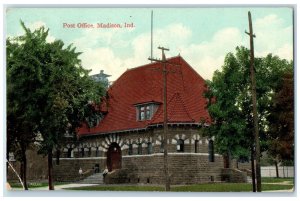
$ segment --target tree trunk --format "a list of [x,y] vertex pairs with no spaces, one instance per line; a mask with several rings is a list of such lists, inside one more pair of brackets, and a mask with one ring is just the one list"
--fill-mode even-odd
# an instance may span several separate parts
[[275,159],[275,163],[276,173],[276,177],[279,178],[279,174],[278,165],[277,159]]
[[21,177],[23,181],[24,189],[24,190],[28,190],[27,179],[27,164],[26,149],[24,145],[21,145],[21,156],[22,154],[21,159],[22,157],[21,164]]
[[52,161],[53,157],[52,153],[52,149],[48,150],[48,180],[49,190],[54,190],[53,179],[52,175],[53,167]]
[[252,178],[252,186],[253,192],[256,192],[256,179],[255,170],[254,157],[255,155],[254,148],[252,145],[251,150],[251,170],[252,176],[251,174]]

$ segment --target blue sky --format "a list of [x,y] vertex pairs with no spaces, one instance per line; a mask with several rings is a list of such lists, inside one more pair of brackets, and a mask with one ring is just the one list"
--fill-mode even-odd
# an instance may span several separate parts
[[[286,7],[268,7],[202,8],[197,8],[8,8],[6,12],[6,36],[15,36],[23,34],[19,21],[23,20],[28,28],[35,29],[43,25],[50,29],[49,42],[59,38],[67,44],[73,43],[79,52],[84,52],[80,56],[84,68],[92,69],[91,75],[97,73],[102,69],[107,73],[112,75],[111,80],[116,80],[126,69],[149,63],[147,59],[150,55],[150,21],[151,9],[154,13],[154,57],[160,57],[160,51],[155,47],[162,46],[170,48],[167,57],[175,56],[179,54],[205,79],[211,79],[214,71],[221,68],[225,55],[229,52],[234,52],[235,47],[239,45],[249,47],[249,38],[244,32],[248,27],[248,10],[252,13],[253,26],[256,37],[254,42],[255,50],[255,57],[264,56],[270,53],[289,60],[293,58],[293,9]],[[80,23],[88,23],[96,25],[98,23],[123,23],[134,23],[135,28],[104,29],[63,28],[63,23],[75,24]]]

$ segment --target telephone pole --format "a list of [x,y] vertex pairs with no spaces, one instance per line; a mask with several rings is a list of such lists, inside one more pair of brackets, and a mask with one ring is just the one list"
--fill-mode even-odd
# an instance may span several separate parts
[[261,192],[261,179],[260,160],[260,144],[259,135],[258,122],[257,107],[256,88],[256,83],[254,67],[254,50],[253,39],[255,36],[253,33],[252,23],[251,14],[249,10],[248,14],[249,28],[250,33],[246,32],[250,37],[250,61],[251,91],[252,95],[253,113],[254,133],[255,144],[256,164],[256,188],[257,192]]
[[159,47],[157,48],[162,50],[162,58],[160,61],[159,59],[147,58],[151,61],[154,61],[162,63],[163,68],[162,73],[163,71],[163,112],[164,116],[163,131],[163,138],[164,156],[164,164],[165,184],[165,189],[166,191],[170,191],[170,181],[168,165],[168,146],[167,141],[168,135],[167,114],[167,73],[166,64],[167,62],[164,51],[169,51],[169,49],[163,47]]

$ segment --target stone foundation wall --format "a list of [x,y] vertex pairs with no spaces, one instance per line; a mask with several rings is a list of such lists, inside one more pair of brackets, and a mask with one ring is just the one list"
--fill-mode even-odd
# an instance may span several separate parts
[[[169,171],[171,182],[171,184],[185,184],[202,183],[214,181],[221,181],[221,173],[223,166],[223,160],[221,156],[217,155],[215,157],[215,162],[208,162],[208,156],[200,153],[169,153]],[[163,165],[163,154],[159,153],[157,154],[145,155],[141,156],[137,155],[129,156],[122,156],[122,168],[113,172],[108,174],[106,179],[107,183],[144,183],[163,184],[165,179]],[[96,164],[99,164],[101,173],[106,166],[106,158],[98,157],[100,158],[82,159],[61,159],[60,164],[54,166],[54,177],[56,181],[75,181],[81,179],[78,171],[81,166],[84,173],[91,170],[93,171]]]
[[[27,180],[30,181],[35,181],[44,180],[48,178],[47,165],[47,157],[41,156],[43,155],[38,155],[36,150],[33,148],[34,149],[30,149],[26,152],[27,160]],[[10,167],[8,167],[7,170],[7,181],[18,181],[18,179],[16,175]],[[20,176],[20,163],[17,161],[12,161],[10,162],[14,168],[18,173]]]
[[[91,174],[96,171],[102,172],[107,167],[106,162],[107,161],[106,154],[111,143],[116,143],[120,146],[122,155],[122,165],[121,169],[109,174],[105,180],[109,183],[146,183],[161,184],[164,182],[163,163],[163,155],[161,147],[163,132],[163,128],[158,126],[152,129],[109,135],[97,135],[84,137],[75,142],[70,142],[60,150],[60,157],[59,164],[53,157],[53,177],[55,181],[77,181]],[[168,135],[169,171],[172,184],[189,184],[216,181],[222,181],[223,158],[215,153],[214,162],[209,162],[208,149],[208,139],[200,134],[199,128],[194,126],[176,126],[168,128]],[[29,159],[28,166],[28,180],[43,180],[47,179],[47,158],[37,155],[35,150],[31,150],[28,154]],[[177,147],[177,140],[184,140],[184,152],[178,152]],[[142,153],[138,154],[138,144],[142,144]],[[129,155],[129,144],[133,145],[132,155]],[[151,153],[148,153],[148,143],[152,144]],[[14,175],[9,171],[8,178],[13,180]],[[79,175],[80,167],[83,171],[84,175]],[[72,149],[72,156],[67,152]],[[52,153],[55,158],[56,153]],[[194,145],[197,140],[197,146]]]
[[[170,176],[171,184],[186,184],[201,183],[213,181],[219,181],[221,180],[222,158],[223,157],[217,156],[215,158],[215,162],[208,162],[208,155],[185,153],[169,153],[168,159],[169,163],[169,172]],[[145,157],[123,157],[123,164],[122,168],[127,169],[131,176],[131,178],[137,178],[140,183],[153,183],[160,184],[164,183],[163,154],[156,154],[151,156]],[[130,182],[136,182],[135,180]]]
[[99,171],[102,172],[106,166],[106,161],[107,160],[102,157],[98,157],[100,158],[82,158],[78,159],[74,158],[72,159],[64,158],[60,159],[59,165],[55,164],[54,160],[53,171],[53,177],[55,181],[77,181],[81,179],[81,175],[79,173],[79,169],[81,168],[83,172],[83,175],[89,175],[90,172],[95,172],[95,165],[98,164],[100,168]]

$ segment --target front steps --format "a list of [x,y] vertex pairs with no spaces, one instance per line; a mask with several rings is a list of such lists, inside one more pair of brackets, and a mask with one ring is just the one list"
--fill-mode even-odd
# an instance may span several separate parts
[[94,173],[93,175],[89,176],[86,178],[80,181],[79,183],[86,184],[101,184],[105,183],[103,181],[103,174],[101,173]]

